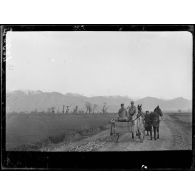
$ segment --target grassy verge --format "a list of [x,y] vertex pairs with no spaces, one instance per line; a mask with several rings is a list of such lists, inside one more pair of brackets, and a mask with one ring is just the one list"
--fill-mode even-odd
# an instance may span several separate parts
[[[71,143],[81,140],[87,137],[89,137],[107,129],[108,129],[108,126],[106,125],[96,128],[92,128],[83,130],[72,130],[71,132],[55,136],[49,136],[48,138],[35,143],[29,144],[24,144],[19,146],[12,149],[12,151],[42,151],[43,147],[45,152],[46,150],[47,152],[47,148],[50,148],[50,150],[57,147],[58,145],[65,144],[69,144],[71,147]],[[73,147],[69,150],[72,151],[83,151],[83,147],[84,146],[79,147]],[[94,143],[93,146],[89,144],[85,147],[84,148],[89,148],[88,145],[95,147]],[[90,150],[85,150],[88,151]]]

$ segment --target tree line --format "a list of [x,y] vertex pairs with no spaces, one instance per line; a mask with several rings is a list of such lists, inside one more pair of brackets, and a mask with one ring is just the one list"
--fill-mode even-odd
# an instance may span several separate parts
[[[83,109],[78,107],[80,106],[76,105],[72,110],[73,111],[70,111],[70,107],[72,106],[66,105],[68,106],[63,105],[61,111],[59,111],[59,107],[57,110],[55,106],[48,108],[47,112],[50,113],[55,113],[70,114],[70,113],[73,114],[89,114],[102,113],[104,114],[108,112],[108,107],[107,103],[105,103],[100,107],[99,105],[90,103],[91,102],[85,102],[85,108]],[[97,111],[100,110],[99,112]]]

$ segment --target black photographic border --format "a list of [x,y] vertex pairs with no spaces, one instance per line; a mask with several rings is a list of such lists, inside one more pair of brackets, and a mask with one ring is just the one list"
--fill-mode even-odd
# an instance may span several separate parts
[[[172,151],[150,151],[106,152],[32,152],[6,151],[5,145],[6,139],[6,71],[6,33],[9,31],[141,31],[139,32],[148,31],[187,31],[192,33],[193,39],[193,74],[194,72],[194,25],[190,24],[178,24],[180,25],[172,24],[167,25],[133,24],[103,24],[78,24],[58,25],[54,24],[44,25],[45,24],[38,25],[34,24],[32,25],[9,24],[7,25],[0,25],[1,61],[1,141],[1,170],[8,170],[68,170],[66,171],[75,170],[73,171],[80,170],[135,170],[195,170],[195,165],[194,161],[195,153],[194,111],[194,102],[193,100],[192,121],[192,150]],[[193,92],[194,90],[194,76],[193,78]]]

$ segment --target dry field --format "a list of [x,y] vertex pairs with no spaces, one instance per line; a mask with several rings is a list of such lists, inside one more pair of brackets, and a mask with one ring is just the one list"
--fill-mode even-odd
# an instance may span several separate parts
[[138,137],[135,142],[132,139],[130,134],[126,133],[120,136],[118,143],[115,143],[110,135],[109,120],[117,115],[111,114],[102,115],[104,114],[78,115],[46,114],[41,113],[23,114],[11,114],[7,115],[7,126],[6,135],[7,150],[23,150],[54,151],[142,151],[165,150],[192,150],[192,113],[165,113],[163,119],[160,124],[160,139],[155,141],[150,140],[149,136],[145,136],[145,139],[143,143],[139,142]]
[[27,149],[33,150],[39,148],[42,143],[57,143],[62,141],[67,138],[72,138],[74,134],[74,139],[78,138],[79,140],[83,136],[88,135],[92,135],[100,131],[104,130],[106,125],[113,116],[113,114],[85,114],[81,115],[65,114],[58,114],[36,113],[27,114],[25,113],[11,113],[6,115],[6,149],[9,150],[29,150]]
[[160,139],[156,140],[157,141],[151,140],[149,136],[145,136],[145,140],[142,144],[137,137],[135,141],[132,140],[130,133],[125,133],[120,136],[118,143],[115,143],[110,134],[110,129],[105,130],[98,133],[94,135],[78,140],[68,143],[63,142],[56,144],[51,145],[48,147],[43,147],[40,151],[152,151],[175,150],[192,150],[192,113],[165,113],[163,119],[160,124]]

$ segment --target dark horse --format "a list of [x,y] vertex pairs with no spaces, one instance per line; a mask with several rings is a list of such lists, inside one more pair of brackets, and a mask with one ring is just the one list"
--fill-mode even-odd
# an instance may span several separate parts
[[[158,105],[154,110],[154,112],[151,112],[150,115],[151,122],[153,129],[154,133],[154,137],[155,141],[157,139],[159,139],[159,133],[160,119],[160,115],[162,118],[163,114],[162,111]],[[152,140],[152,130],[150,133],[151,138]]]

